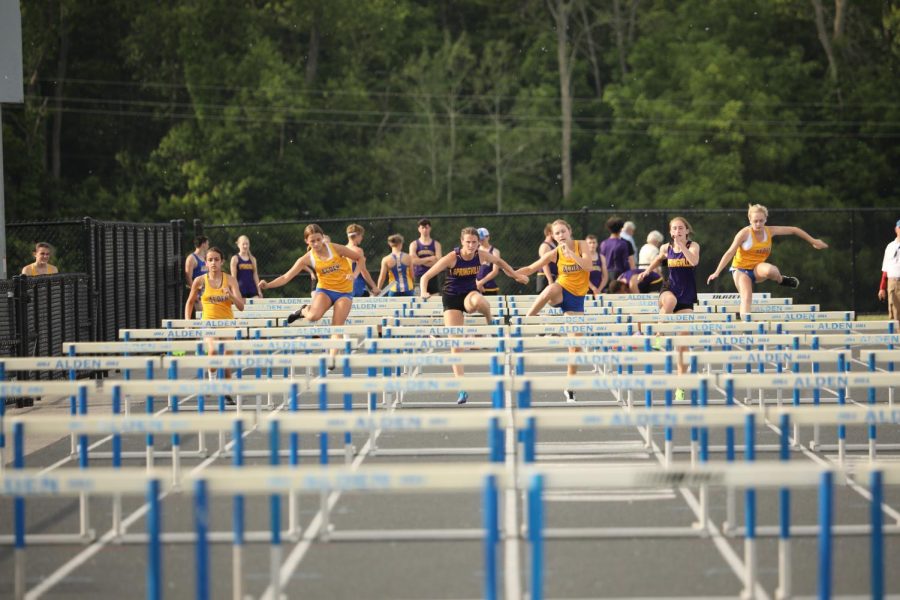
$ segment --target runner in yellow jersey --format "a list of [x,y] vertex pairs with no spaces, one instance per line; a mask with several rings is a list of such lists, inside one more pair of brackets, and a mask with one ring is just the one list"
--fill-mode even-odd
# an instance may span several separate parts
[[[184,319],[189,320],[194,318],[195,303],[199,300],[202,306],[202,314],[201,319],[205,321],[211,320],[230,319],[234,318],[232,306],[242,311],[245,304],[236,279],[223,272],[224,255],[218,247],[210,247],[205,254],[208,271],[194,278],[184,309]],[[204,337],[209,355],[216,355],[217,337]],[[234,404],[233,398],[226,396],[226,403]],[[226,369],[224,374],[227,379],[230,374]],[[210,369],[211,376],[215,375],[215,369]]]
[[[584,314],[585,295],[590,288],[589,274],[593,267],[590,248],[585,242],[572,239],[571,226],[565,221],[560,219],[551,223],[551,231],[556,247],[547,251],[536,261],[529,266],[518,269],[515,273],[527,276],[540,270],[545,266],[552,263],[556,265],[557,275],[555,280],[542,290],[528,311],[528,316],[538,315],[543,307],[549,302],[553,306],[558,308],[566,315],[579,315]],[[570,389],[564,389],[564,396],[567,402],[575,402],[575,391]],[[576,365],[569,365],[567,371],[569,375],[575,375],[578,371]],[[579,349],[572,347],[569,352],[575,352]]]
[[[339,244],[325,241],[325,233],[318,224],[309,224],[304,231],[304,238],[309,248],[308,252],[299,258],[287,272],[269,282],[263,280],[258,283],[261,290],[284,286],[306,268],[313,268],[317,277],[317,287],[313,291],[310,304],[302,306],[287,318],[288,325],[301,317],[309,322],[319,321],[329,309],[333,308],[331,322],[333,326],[344,325],[351,309],[353,294],[353,271],[349,261],[358,262],[362,257],[362,251]],[[332,351],[332,358],[336,355],[336,351]],[[331,336],[338,339],[342,336]],[[330,368],[335,367],[333,361]]]
[[799,287],[799,280],[795,277],[782,275],[777,266],[766,262],[771,252],[772,238],[779,235],[795,235],[806,241],[819,250],[828,248],[827,244],[820,239],[814,238],[800,228],[789,226],[766,226],[768,214],[767,208],[759,204],[749,206],[748,214],[749,226],[743,228],[739,231],[714,272],[708,277],[707,285],[716,279],[731,259],[732,263],[730,270],[737,289],[740,295],[740,313],[741,317],[751,314],[753,284],[759,281],[772,280],[783,286],[793,288]]
[[50,275],[58,273],[58,268],[48,263],[50,262],[52,251],[50,244],[43,242],[38,242],[35,247],[33,254],[35,258],[34,262],[22,268],[21,274],[27,276]]

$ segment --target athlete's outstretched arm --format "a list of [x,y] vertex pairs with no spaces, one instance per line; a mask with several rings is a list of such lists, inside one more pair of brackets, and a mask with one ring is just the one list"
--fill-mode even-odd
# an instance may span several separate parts
[[724,254],[715,271],[708,277],[707,282],[708,286],[714,279],[716,279],[725,267],[733,258],[738,248],[747,238],[750,233],[750,229],[749,226],[741,229],[736,235],[732,243]]
[[557,253],[557,249],[551,249],[543,254],[539,259],[530,265],[518,269],[517,272],[524,275],[530,275],[541,269],[544,266],[550,263],[553,258]]
[[265,290],[265,289],[281,287],[289,282],[303,270],[310,267],[309,251],[295,262],[293,266],[285,273],[269,282],[262,280],[259,283],[259,288]]
[[478,250],[481,260],[492,263],[499,266],[508,276],[520,283],[524,284],[528,282],[528,277],[520,271],[513,270],[507,262],[498,256],[492,254],[481,248]]
[[826,244],[822,239],[814,238],[802,229],[797,227],[789,226],[770,226],[769,231],[772,236],[781,235],[794,235],[804,240],[814,247],[814,248],[819,250],[828,248],[827,242]]

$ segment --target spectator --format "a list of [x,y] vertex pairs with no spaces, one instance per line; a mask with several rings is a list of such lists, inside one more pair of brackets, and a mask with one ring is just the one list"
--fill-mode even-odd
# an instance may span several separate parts
[[646,268],[660,252],[660,247],[664,239],[663,233],[653,229],[648,235],[645,243],[641,248],[638,255],[638,267],[642,270]]
[[28,276],[50,275],[59,273],[57,267],[49,264],[52,254],[52,249],[49,243],[43,242],[37,242],[33,255],[36,261],[22,268],[21,274]]
[[610,283],[617,280],[620,275],[630,269],[635,268],[634,254],[631,245],[620,236],[624,223],[619,217],[612,216],[605,224],[611,235],[601,243],[599,252],[605,257],[608,271],[608,279]]
[[[413,274],[416,282],[442,257],[442,248],[440,242],[431,238],[431,223],[429,219],[423,218],[418,221],[419,238],[410,243],[409,252],[414,268]],[[427,282],[430,288],[419,293],[437,294],[440,290],[440,283],[437,278],[430,278]]]
[[623,225],[621,233],[621,238],[628,242],[631,246],[633,255],[637,256],[638,250],[633,236],[636,230],[636,225],[631,221],[626,221]]
[[883,257],[881,282],[879,287],[878,298],[882,301],[887,300],[889,316],[893,321],[900,321],[900,219],[895,224],[895,239],[888,244]]
[[230,264],[230,268],[231,276],[237,281],[241,295],[244,299],[258,297],[262,297],[258,289],[259,278],[256,258],[250,253],[250,240],[246,235],[242,235],[235,241],[240,253],[231,257]]

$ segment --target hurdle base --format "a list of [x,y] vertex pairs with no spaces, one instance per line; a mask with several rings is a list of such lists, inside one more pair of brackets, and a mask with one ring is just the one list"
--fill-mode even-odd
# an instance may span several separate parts
[[589,528],[547,528],[543,530],[544,539],[595,539],[664,538],[704,538],[709,536],[708,531],[699,529],[692,526],[686,527],[597,527]]
[[[871,535],[871,526],[864,524],[854,525],[831,525],[832,535],[847,536],[866,536]],[[792,525],[790,529],[791,537],[815,537],[819,535],[819,525]],[[755,530],[757,537],[780,537],[780,526],[757,526]],[[727,533],[730,537],[743,537],[746,533],[746,528],[742,526],[730,529]],[[887,525],[882,528],[885,535],[895,535],[900,534],[900,525]]]
[[[90,529],[85,536],[80,533],[41,534],[37,533],[31,534],[27,534],[26,538],[28,545],[67,545],[88,544],[97,540],[96,530]],[[12,535],[0,535],[0,546],[15,546],[15,537]]]

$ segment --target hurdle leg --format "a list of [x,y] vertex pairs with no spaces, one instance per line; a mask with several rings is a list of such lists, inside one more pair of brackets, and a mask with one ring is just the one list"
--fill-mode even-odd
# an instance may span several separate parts
[[[24,600],[26,585],[26,531],[25,500],[24,496],[16,496],[13,501],[14,505],[14,536],[15,540],[14,561],[14,592],[16,600]],[[18,470],[24,469],[25,465],[24,444],[24,424],[16,423],[13,427],[13,442],[14,468]]]
[[112,525],[111,527],[116,537],[120,537],[123,533],[122,522],[122,495],[118,493],[113,495],[112,502]]
[[330,521],[330,510],[328,504],[328,492],[324,490],[320,492],[320,511],[322,524],[319,533],[319,539],[322,541],[330,541],[330,533],[333,527]]
[[23,600],[25,597],[26,583],[26,555],[24,547],[20,548],[17,547],[14,553],[15,557],[14,596],[16,600]]

